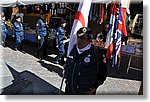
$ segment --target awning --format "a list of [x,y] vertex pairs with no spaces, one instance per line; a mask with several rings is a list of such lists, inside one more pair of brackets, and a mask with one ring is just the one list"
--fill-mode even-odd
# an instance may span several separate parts
[[[13,7],[17,5],[26,5],[33,4],[48,3],[56,3],[60,2],[73,3],[78,3],[81,1],[79,0],[1,0],[0,3],[0,7]],[[113,0],[92,0],[92,3],[109,3]],[[123,0],[123,2],[131,2],[129,1],[134,2],[140,2],[144,0]]]
[[[60,2],[73,3],[78,3],[81,1],[79,0],[1,0],[0,3],[0,7],[13,7],[17,5],[26,5],[33,4],[48,3],[52,3],[52,2],[56,3]],[[91,2],[96,3],[104,3],[102,2],[107,3],[111,1],[109,0],[94,0]]]

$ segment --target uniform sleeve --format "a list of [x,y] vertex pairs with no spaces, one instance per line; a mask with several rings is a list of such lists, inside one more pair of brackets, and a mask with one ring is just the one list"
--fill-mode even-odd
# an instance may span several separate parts
[[21,23],[21,31],[24,32],[25,27],[23,23]]
[[57,28],[56,31],[56,45],[59,45],[59,28]]
[[36,28],[38,36],[40,35],[39,32],[40,24],[39,20],[36,24]]
[[104,49],[99,49],[99,69],[97,73],[97,80],[93,86],[93,87],[97,88],[101,85],[103,84],[106,79],[107,75],[107,69],[106,56],[106,50]]
[[6,22],[0,22],[1,26],[1,28],[2,32],[7,33],[8,33],[7,27],[5,23]]
[[19,32],[20,30],[18,26],[20,26],[16,24],[18,23],[14,23],[14,28],[15,32]]

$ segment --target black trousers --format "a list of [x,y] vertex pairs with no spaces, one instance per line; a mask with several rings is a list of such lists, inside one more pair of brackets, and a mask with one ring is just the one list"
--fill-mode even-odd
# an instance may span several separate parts
[[46,51],[48,44],[48,36],[45,36],[44,39],[43,45],[40,46],[37,52],[37,57],[39,57],[39,54],[42,50],[43,52],[43,57],[46,58],[47,56],[47,51]]
[[23,50],[23,44],[24,40],[22,40],[21,43],[16,43],[15,48],[16,48],[21,51]]
[[43,44],[42,47],[41,45],[37,52],[37,56],[39,56],[39,54],[42,50],[43,52],[43,57],[47,57],[47,50],[46,52],[47,46]]
[[8,46],[8,35],[6,35],[6,38],[4,44],[5,42],[5,46]]

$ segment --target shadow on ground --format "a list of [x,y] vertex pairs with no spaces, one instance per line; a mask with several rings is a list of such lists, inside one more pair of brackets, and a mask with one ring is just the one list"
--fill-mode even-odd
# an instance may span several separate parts
[[[134,80],[141,81],[143,80],[143,57],[141,57],[133,56],[131,60],[130,67],[133,67],[134,69],[129,68],[128,70],[129,61],[131,56],[131,55],[126,54],[122,53],[121,54],[121,58],[120,67],[118,68],[111,68],[111,66],[112,65],[108,64],[108,75],[109,77],[118,78],[125,79]],[[142,70],[142,71],[138,71],[141,70]]]
[[[10,85],[2,89],[1,92],[2,95],[59,95],[59,89],[47,82],[40,78],[34,74],[28,71],[18,72],[12,67],[6,63],[6,64],[8,67],[11,73],[14,78],[15,79],[11,81],[14,82]],[[60,94],[64,94],[61,90]]]
[[55,65],[50,64],[43,61],[38,61],[41,65],[41,66],[45,67],[48,71],[57,73],[60,77],[63,77],[62,73],[63,71],[63,69]]

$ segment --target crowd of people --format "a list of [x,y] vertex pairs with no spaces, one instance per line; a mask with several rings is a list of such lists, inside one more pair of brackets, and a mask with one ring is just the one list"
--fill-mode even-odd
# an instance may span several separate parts
[[[107,22],[103,23],[101,32],[98,32],[96,36],[96,43],[100,43],[102,45],[98,46],[93,45],[93,39],[92,29],[87,27],[82,27],[78,30],[76,35],[77,35],[76,43],[68,56],[64,56],[66,55],[64,39],[65,40],[67,39],[66,34],[66,23],[67,23],[65,19],[61,19],[60,24],[60,26],[54,30],[50,30],[50,28],[47,22],[45,17],[41,15],[38,20],[36,24],[36,28],[37,36],[39,43],[38,49],[36,53],[35,52],[36,57],[40,59],[41,60],[44,58],[48,58],[47,47],[48,49],[48,40],[50,33],[51,35],[52,32],[56,39],[56,47],[58,51],[58,53],[53,62],[53,63],[63,65],[64,69],[63,73],[66,80],[65,83],[66,83],[65,94],[68,95],[73,95],[73,94],[77,95],[81,94],[92,95],[96,94],[96,90],[99,86],[103,84],[106,79],[107,75],[107,66],[106,53],[105,44],[108,31],[109,27],[109,23]],[[24,26],[22,22],[22,18],[20,16],[16,16],[13,24],[14,34],[16,39],[15,50],[18,50],[24,52],[23,41],[24,43]],[[2,25],[2,44],[4,47],[8,45],[7,42],[7,38],[8,32],[7,28],[4,14],[2,14],[1,27]],[[68,57],[65,63],[64,57]],[[40,54],[41,52],[43,52],[41,57]],[[56,31],[54,32],[51,31]]]
[[[92,95],[96,94],[96,90],[99,86],[103,84],[106,79],[107,75],[106,52],[105,45],[107,34],[109,27],[109,23],[106,22],[104,25],[104,29],[102,29],[102,31],[97,34],[96,38],[96,42],[102,44],[98,47],[96,47],[93,43],[93,38],[92,29],[87,27],[83,27],[78,30],[76,35],[77,35],[77,42],[74,46],[71,52],[67,57],[66,63],[64,60],[65,54],[66,53],[64,40],[66,40],[67,39],[66,34],[66,20],[62,19],[61,18],[60,25],[60,26],[54,30],[52,30],[56,32],[51,32],[50,28],[47,22],[45,17],[41,15],[38,20],[36,24],[36,28],[37,36],[39,43],[37,53],[35,53],[36,57],[40,59],[41,60],[44,58],[48,58],[47,47],[48,49],[48,40],[50,33],[54,33],[53,35],[55,36],[56,40],[56,48],[58,49],[58,53],[53,62],[53,63],[63,65],[64,67],[64,76],[66,79],[66,83],[65,94],[67,95],[71,95],[76,94],[74,95],[82,94],[86,94]],[[24,28],[21,17],[20,16],[16,16],[13,26],[14,30],[14,34],[16,39],[15,50],[25,51],[23,50],[24,32]],[[7,46],[7,38],[8,32],[5,20],[5,16],[3,14],[1,22],[2,28],[2,39],[3,37],[2,43],[4,47]],[[43,51],[42,56],[38,55]]]
[[[82,94],[87,94],[92,95],[96,94],[96,90],[99,86],[103,84],[103,83],[106,79],[107,75],[107,68],[105,58],[106,51],[105,49],[97,48],[92,44],[93,34],[92,36],[92,31],[91,29],[87,27],[83,27],[78,30],[77,35],[77,43],[74,47],[69,55],[66,62],[64,61],[65,49],[65,45],[64,40],[68,38],[65,35],[66,31],[65,30],[66,24],[66,20],[62,19],[60,22],[61,25],[57,28],[55,33],[56,39],[56,48],[57,48],[59,52],[54,61],[55,65],[56,64],[64,65],[64,73],[63,73],[66,79],[66,86],[65,93],[66,95],[73,94],[77,95]],[[48,43],[48,37],[50,32],[49,27],[43,16],[41,16],[37,22],[36,27],[39,43],[39,47],[37,52],[36,55],[38,59],[39,57],[40,59],[39,54],[42,50],[43,55],[42,57],[43,58],[47,58],[48,56],[46,49],[47,49]],[[14,30],[15,37],[16,39],[15,50],[24,51],[23,43],[24,39],[24,27],[20,16],[16,16],[13,26]],[[2,43],[4,47],[7,46],[7,38],[8,32],[5,20],[5,16],[3,14],[2,17],[1,23],[2,29]]]
[[[41,8],[45,8],[40,10],[40,6],[35,7],[37,6],[36,5],[32,7],[31,5],[26,7],[27,11],[27,13],[31,11],[31,8],[38,9],[41,15],[37,21],[35,25],[36,25],[36,32],[38,43],[38,49],[36,53],[35,54],[36,57],[41,60],[49,58],[48,55],[47,48],[48,50],[48,40],[52,32],[55,39],[56,39],[55,46],[58,52],[57,55],[53,61],[53,63],[57,64],[62,65],[64,69],[62,74],[65,79],[66,79],[65,83],[66,85],[65,90],[65,94],[68,95],[95,95],[96,93],[97,88],[102,85],[105,81],[107,77],[107,73],[108,61],[106,57],[107,49],[105,49],[105,44],[107,37],[108,31],[110,28],[109,22],[111,15],[110,10],[111,4],[108,4],[107,11],[106,8],[106,4],[92,4],[92,6],[90,10],[89,18],[89,22],[94,24],[95,22],[98,26],[98,33],[96,29],[96,34],[94,36],[91,28],[87,27],[82,27],[77,31],[76,35],[77,39],[76,38],[76,43],[71,51],[69,55],[66,56],[66,49],[65,46],[66,44],[64,40],[67,40],[69,36],[66,33],[66,31],[71,31],[71,28],[67,27],[67,22],[71,26],[71,21],[69,17],[71,17],[71,15],[63,18],[66,18],[59,21],[60,25],[55,28],[53,30],[47,22],[45,16],[42,16],[42,14],[47,12],[52,11],[52,15],[56,15],[56,7],[58,7],[52,4],[51,8],[47,9],[48,5],[46,4]],[[18,11],[19,7],[17,7],[13,9],[14,13],[12,13],[11,18],[13,25],[13,30],[15,38],[15,50],[18,51],[18,50],[25,53],[24,50],[24,40],[25,40],[24,36],[25,28],[23,22],[23,17],[24,15],[22,11]],[[1,16],[1,20],[0,22],[1,26],[0,31],[1,29],[1,35],[2,39],[1,43],[3,47],[5,47],[9,46],[8,43],[8,29],[7,27],[4,13],[2,12]],[[130,22],[129,17],[130,19],[130,12],[125,12],[127,13],[126,22],[126,28],[130,27],[129,26]],[[125,42],[125,45],[127,45],[128,39],[129,34],[128,36],[124,36],[123,35],[121,43]],[[51,25],[55,25],[55,20],[50,20]],[[62,7],[59,7],[63,10],[62,14],[65,14],[66,10]],[[98,45],[99,46],[95,46],[94,40]],[[67,59],[66,61],[64,60],[65,56]],[[42,51],[42,57],[40,54]],[[75,4],[74,6],[76,8],[77,8]],[[137,31],[138,29],[138,24],[137,26]],[[126,30],[128,31],[130,30],[128,29]],[[96,35],[95,39],[94,37]],[[71,11],[70,14],[72,13]]]

